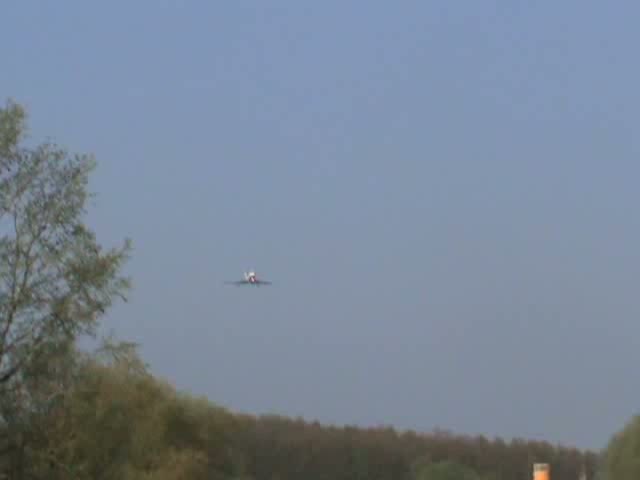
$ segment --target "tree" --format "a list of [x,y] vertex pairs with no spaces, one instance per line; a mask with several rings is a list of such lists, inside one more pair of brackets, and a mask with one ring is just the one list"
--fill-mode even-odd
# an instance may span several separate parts
[[470,468],[454,462],[448,461],[442,461],[444,462],[433,463],[421,466],[416,472],[414,478],[417,480],[479,480],[479,475]]
[[[102,479],[143,479],[212,478],[207,474],[206,427],[206,410],[195,409],[168,384],[153,377],[139,357],[133,344],[109,342],[95,355],[76,355],[71,371],[73,379],[68,389],[50,409],[40,415],[34,412],[33,428],[29,432],[32,440],[24,459],[23,478],[53,480],[71,478],[79,480]],[[177,436],[186,441],[181,444],[173,441]],[[14,474],[10,478],[20,478]]]
[[[9,100],[4,108],[0,108],[0,428],[5,434],[19,430],[16,420],[30,407],[30,387],[38,383],[37,378],[50,379],[51,372],[37,366],[48,366],[47,356],[74,342],[80,334],[95,335],[98,320],[118,297],[123,299],[130,286],[129,279],[119,274],[132,246],[126,239],[121,247],[104,250],[89,227],[84,222],[87,201],[91,196],[87,189],[89,175],[95,169],[95,161],[91,155],[71,155],[63,148],[48,142],[29,148],[22,145],[26,132],[26,111],[19,105]],[[6,440],[4,448],[9,449],[16,446],[17,437]]]
[[613,436],[604,452],[602,470],[599,474],[599,477],[607,480],[635,480],[640,478],[640,415],[635,415],[622,430]]

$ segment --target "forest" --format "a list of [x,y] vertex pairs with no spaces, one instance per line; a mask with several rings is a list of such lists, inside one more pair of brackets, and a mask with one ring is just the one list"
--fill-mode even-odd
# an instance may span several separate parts
[[460,480],[524,480],[532,477],[533,462],[550,463],[553,480],[578,480],[583,473],[587,479],[627,480],[640,478],[640,454],[634,446],[640,439],[640,422],[635,418],[613,438],[604,452],[591,452],[540,441],[469,436],[442,431],[428,432],[399,431],[387,426],[370,427],[336,426],[272,415],[255,416],[224,409],[208,399],[177,391],[169,381],[155,377],[138,353],[136,344],[105,337],[92,352],[79,349],[78,339],[95,336],[103,316],[116,301],[125,301],[132,281],[121,273],[131,253],[131,243],[126,238],[120,247],[104,248],[85,222],[89,177],[96,164],[92,156],[71,154],[51,142],[24,147],[27,114],[22,106],[9,100],[0,113],[0,353],[0,476],[10,479],[162,479],[349,480],[353,479]]

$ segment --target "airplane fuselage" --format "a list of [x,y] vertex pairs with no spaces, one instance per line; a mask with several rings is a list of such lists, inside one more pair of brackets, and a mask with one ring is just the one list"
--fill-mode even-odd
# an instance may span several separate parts
[[264,285],[270,285],[272,281],[268,281],[259,279],[254,271],[250,271],[243,274],[243,279],[238,281],[226,282],[224,283],[239,285],[253,285],[257,286]]

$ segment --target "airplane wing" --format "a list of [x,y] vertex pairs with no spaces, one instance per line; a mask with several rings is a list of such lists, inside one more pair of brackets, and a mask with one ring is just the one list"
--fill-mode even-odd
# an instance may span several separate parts
[[237,281],[226,281],[223,283],[230,285],[234,285],[238,286],[242,285],[249,284],[249,282],[245,280],[241,280]]
[[255,283],[263,285],[271,285],[272,283],[271,281],[267,281],[258,279]]

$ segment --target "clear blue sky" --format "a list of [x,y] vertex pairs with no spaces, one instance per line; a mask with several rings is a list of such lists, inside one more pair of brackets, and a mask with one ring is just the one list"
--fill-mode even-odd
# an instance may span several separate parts
[[[400,2],[289,1],[247,2],[182,1],[8,2],[2,6],[0,37],[0,93],[28,106],[34,140],[50,137],[74,151],[95,153],[99,166],[91,186],[99,194],[90,219],[105,246],[130,235],[136,248],[128,270],[135,282],[131,303],[114,309],[104,326],[123,338],[142,342],[142,354],[156,372],[176,385],[238,411],[284,414],[329,422],[425,429],[440,427],[463,433],[526,437],[599,449],[638,409],[640,219],[638,215],[640,71],[637,60],[639,5],[635,2],[414,1]],[[236,289],[221,285],[251,267],[276,283],[269,289]]]

